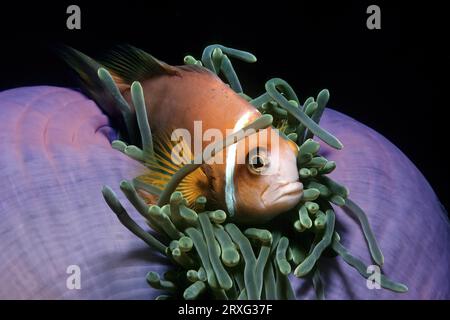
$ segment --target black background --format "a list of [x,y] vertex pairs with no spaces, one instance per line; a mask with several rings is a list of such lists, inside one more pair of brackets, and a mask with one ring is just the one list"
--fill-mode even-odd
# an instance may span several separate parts
[[[449,208],[449,162],[446,157],[448,146],[448,126],[445,112],[448,107],[447,89],[450,56],[444,44],[449,40],[444,9],[429,1],[421,3],[372,1],[293,1],[289,2],[275,1],[240,2],[212,1],[203,3],[166,1],[162,3],[151,1],[86,2],[73,0],[45,3],[41,1],[30,4],[19,1],[0,4],[0,34],[1,48],[0,71],[0,89],[43,84],[72,86],[76,83],[70,77],[65,66],[51,50],[56,44],[65,43],[93,56],[118,43],[129,43],[146,50],[170,64],[181,64],[184,56],[189,53],[199,58],[205,45],[216,43],[250,51],[258,57],[258,63],[253,65],[235,62],[235,66],[247,93],[254,95],[262,92],[265,81],[273,77],[281,77],[290,83],[302,100],[326,87],[331,91],[330,106],[349,115],[383,134],[403,151],[416,165],[428,180],[445,206]],[[78,4],[81,8],[81,30],[67,30],[66,25],[66,9],[69,4]],[[381,7],[381,30],[368,30],[366,26],[366,9],[372,3]]]
[[[221,301],[215,300],[171,301],[138,301],[134,300],[120,301],[70,301],[66,300],[50,301],[41,301],[30,300],[26,301],[0,301],[2,312],[10,310],[10,314],[37,317],[42,316],[48,319],[62,319],[69,313],[74,318],[85,318],[94,315],[104,318],[119,319],[129,319],[146,317],[151,318],[157,318],[162,316],[168,319],[284,319],[288,311],[296,317],[314,318],[318,315],[326,319],[342,316],[349,320],[356,319],[361,319],[361,313],[370,311],[384,315],[388,312],[394,318],[409,319],[423,312],[430,314],[433,310],[437,314],[441,308],[443,313],[449,309],[450,301],[425,300],[413,301],[387,300],[381,301],[357,300],[329,300],[325,301],[311,300],[302,300],[288,301],[284,300],[262,301]],[[225,305],[270,305],[272,310],[269,315],[239,315],[222,314]],[[220,311],[209,317],[192,315],[184,316],[178,315],[179,308],[186,305],[191,306],[211,307]]]

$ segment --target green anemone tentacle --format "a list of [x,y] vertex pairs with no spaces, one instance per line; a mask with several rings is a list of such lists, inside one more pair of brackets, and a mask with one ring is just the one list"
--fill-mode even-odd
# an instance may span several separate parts
[[[368,218],[357,204],[348,198],[350,190],[327,176],[336,168],[336,163],[320,155],[320,144],[312,138],[317,137],[336,149],[341,149],[342,145],[338,139],[318,125],[330,96],[327,89],[320,91],[316,99],[308,97],[302,106],[294,90],[283,80],[275,78],[266,83],[266,92],[254,99],[244,92],[229,57],[248,62],[255,62],[256,58],[250,53],[218,45],[211,45],[204,49],[201,61],[191,56],[185,57],[184,62],[206,67],[216,74],[222,73],[233,89],[258,109],[264,115],[252,123],[238,132],[208,147],[212,150],[220,150],[246,137],[248,127],[259,130],[275,124],[284,124],[284,134],[296,143],[299,151],[297,161],[300,178],[306,188],[302,198],[294,210],[283,213],[276,219],[264,225],[253,226],[236,224],[226,212],[221,210],[207,211],[207,200],[204,196],[197,199],[197,211],[188,208],[182,193],[175,190],[184,177],[199,167],[199,163],[189,163],[176,172],[163,191],[136,179],[121,182],[120,188],[130,202],[156,232],[162,235],[161,239],[168,239],[168,243],[161,242],[133,221],[119,201],[112,189],[106,186],[101,190],[106,202],[124,226],[154,249],[166,256],[176,265],[175,269],[161,276],[153,272],[148,273],[146,280],[152,287],[163,290],[169,294],[160,295],[157,299],[181,298],[189,300],[205,298],[226,299],[294,299],[295,295],[288,278],[292,273],[298,277],[310,276],[318,299],[325,299],[325,290],[319,267],[323,255],[331,250],[359,272],[364,277],[368,277],[364,263],[352,255],[343,247],[335,230],[335,207],[343,206],[345,210],[354,215],[360,224],[374,262],[381,266],[384,259],[369,224]],[[148,118],[152,116],[146,113],[144,94],[138,82],[133,83],[131,90],[133,103],[136,107],[136,113],[130,113],[131,108],[125,103],[107,71],[100,69],[99,76],[119,102],[129,130],[136,130],[131,124],[138,123],[141,145],[128,145],[121,140],[112,141],[112,147],[134,159],[145,164],[145,159],[153,155],[153,143]],[[408,288],[381,275],[381,287],[397,292],[406,292]],[[140,189],[160,196],[158,204],[149,206],[140,197],[136,189]]]

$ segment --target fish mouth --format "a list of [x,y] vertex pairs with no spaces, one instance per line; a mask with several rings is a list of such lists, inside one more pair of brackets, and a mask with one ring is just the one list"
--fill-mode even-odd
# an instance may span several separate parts
[[282,204],[285,204],[281,206],[286,208],[285,211],[291,208],[300,201],[303,193],[303,184],[298,181],[291,181],[289,182],[281,182],[270,186],[265,190],[261,196],[263,204],[267,207],[277,206],[278,207]]

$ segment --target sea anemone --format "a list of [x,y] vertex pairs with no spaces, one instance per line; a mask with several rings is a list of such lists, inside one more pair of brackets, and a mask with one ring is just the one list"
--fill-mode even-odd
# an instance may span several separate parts
[[[150,271],[147,276],[147,281],[152,287],[166,291],[156,299],[177,298],[191,299],[204,298],[229,299],[296,299],[289,278],[292,273],[296,277],[311,277],[317,298],[322,299],[326,296],[320,270],[320,260],[325,256],[339,256],[349,265],[356,269],[363,277],[375,279],[365,264],[346,249],[335,229],[336,216],[334,207],[341,207],[355,218],[361,228],[374,264],[381,268],[384,259],[364,211],[349,197],[349,189],[328,176],[337,166],[336,162],[328,160],[320,151],[320,144],[315,138],[338,150],[344,147],[339,140],[318,124],[329,100],[329,90],[321,90],[316,98],[308,97],[302,105],[293,89],[284,80],[277,78],[266,81],[265,93],[256,98],[252,98],[244,92],[229,57],[255,63],[256,59],[251,53],[212,44],[204,50],[201,61],[189,56],[184,59],[185,64],[203,65],[214,73],[222,75],[232,89],[261,111],[261,117],[238,132],[214,144],[222,149],[246,137],[246,129],[260,130],[273,125],[297,145],[299,150],[297,161],[299,174],[306,188],[301,200],[294,209],[282,214],[263,226],[256,221],[254,226],[238,224],[222,210],[207,211],[204,206],[208,200],[203,196],[197,198],[195,210],[188,207],[182,193],[176,190],[179,183],[190,173],[201,165],[194,162],[187,164],[175,173],[162,192],[138,179],[121,181],[120,187],[129,201],[159,235],[159,239],[139,226],[128,214],[111,188],[105,186],[102,191],[107,204],[117,215],[122,224],[151,247],[169,258],[174,267],[163,275]],[[121,99],[119,91],[107,70],[100,68],[98,74],[103,83],[117,98],[129,128],[125,135],[130,141],[115,140],[111,143],[113,147],[145,165],[145,159],[154,154],[151,130],[148,121],[142,88],[138,82],[133,83],[131,90],[135,112]],[[380,287],[401,293],[409,289],[403,284],[391,280],[383,274],[377,274]],[[142,189],[160,196],[157,205],[147,205],[135,189]],[[133,123],[137,123],[139,128],[132,128]],[[137,121],[128,121],[135,116]]]

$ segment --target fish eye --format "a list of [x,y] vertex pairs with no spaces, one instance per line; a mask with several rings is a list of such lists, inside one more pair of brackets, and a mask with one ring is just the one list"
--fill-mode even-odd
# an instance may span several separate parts
[[255,149],[250,152],[249,151],[248,159],[248,163],[247,165],[250,171],[255,174],[260,174],[269,167],[270,163],[269,156],[267,150],[266,150],[262,148],[255,148]]

